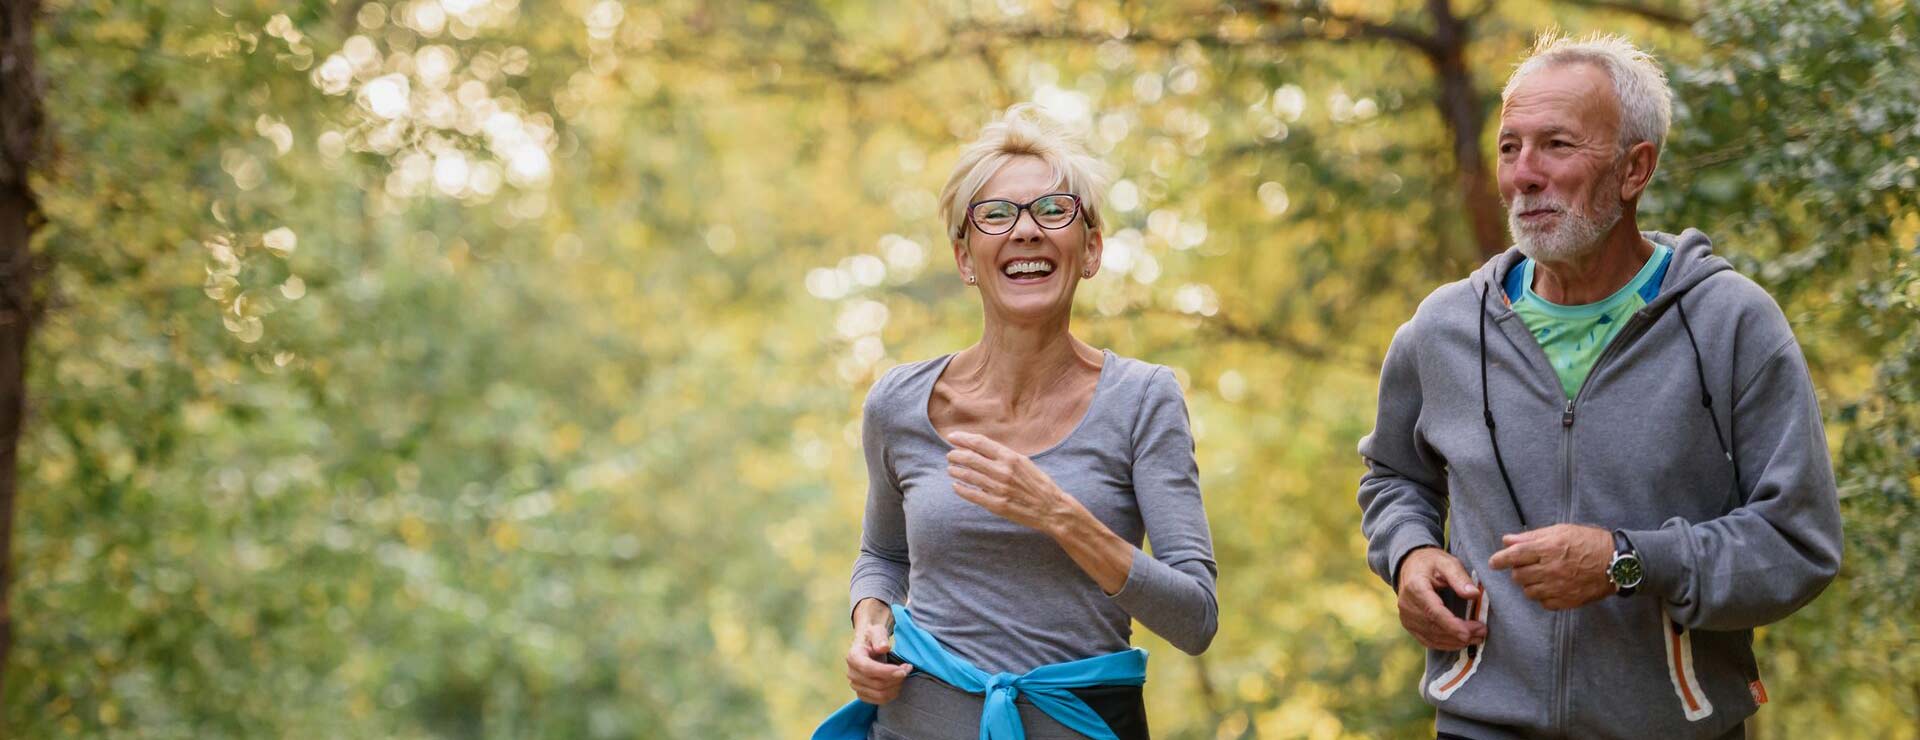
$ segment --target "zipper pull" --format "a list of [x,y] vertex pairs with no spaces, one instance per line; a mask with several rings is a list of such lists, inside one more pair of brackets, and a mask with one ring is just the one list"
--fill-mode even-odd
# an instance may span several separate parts
[[1574,402],[1570,398],[1566,403],[1562,418],[1563,427],[1572,427],[1574,420]]

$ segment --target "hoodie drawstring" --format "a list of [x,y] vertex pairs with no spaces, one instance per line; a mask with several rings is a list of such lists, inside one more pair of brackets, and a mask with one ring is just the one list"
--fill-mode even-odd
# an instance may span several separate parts
[[[1491,286],[1491,281],[1480,290],[1478,350],[1481,380],[1483,416],[1496,462],[1505,488],[1523,530],[1527,527],[1527,519],[1520,505],[1499,445],[1495,420],[1490,404],[1486,339],[1486,302]],[[1674,301],[1693,354],[1697,380],[1701,393],[1701,404],[1712,420],[1716,443],[1731,466],[1736,499],[1744,499],[1744,487],[1741,483],[1737,461],[1729,445],[1731,441],[1723,439],[1722,431],[1705,376],[1703,358],[1682,301],[1676,297]]]

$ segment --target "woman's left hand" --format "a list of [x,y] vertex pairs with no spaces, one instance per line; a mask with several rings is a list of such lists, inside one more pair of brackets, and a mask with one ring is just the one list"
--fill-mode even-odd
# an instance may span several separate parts
[[955,432],[947,436],[956,449],[948,453],[949,472],[958,495],[998,516],[1039,531],[1051,534],[1066,522],[1075,512],[1078,502],[1059,488],[1051,478],[1027,457],[985,436],[967,432]]

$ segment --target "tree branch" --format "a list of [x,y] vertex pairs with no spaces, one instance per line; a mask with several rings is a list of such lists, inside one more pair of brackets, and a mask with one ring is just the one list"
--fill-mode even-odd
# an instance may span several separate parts
[[1797,126],[1787,129],[1783,138],[1771,134],[1761,135],[1751,135],[1717,149],[1696,153],[1684,159],[1677,160],[1667,167],[1670,171],[1681,172],[1711,168],[1746,158],[1763,146],[1776,146],[1782,143],[1803,141],[1814,137],[1816,132],[1812,127]]
[[1100,318],[1110,320],[1125,320],[1147,318],[1188,322],[1193,330],[1186,339],[1236,342],[1263,345],[1303,360],[1373,372],[1378,368],[1349,352],[1342,352],[1328,346],[1302,339],[1279,328],[1274,321],[1246,322],[1230,317],[1224,312],[1209,316],[1187,313],[1157,305],[1136,306],[1113,316]]
[[1017,26],[985,26],[973,28],[968,34],[973,43],[987,44],[996,39],[1007,39],[1023,41],[1068,41],[1094,44],[1115,41],[1132,44],[1171,47],[1190,42],[1212,49],[1260,49],[1314,43],[1348,43],[1378,40],[1386,38],[1377,32],[1358,28],[1336,28],[1325,26],[1314,28],[1294,28],[1240,37],[1209,33],[1162,35],[1134,29],[1122,36],[1086,29],[1059,27]]
[[1625,13],[1674,28],[1690,28],[1698,18],[1688,16],[1678,11],[1650,6],[1628,0],[1560,0],[1568,4],[1596,10]]
[[[1319,2],[1301,6],[1288,6],[1274,0],[1255,0],[1244,7],[1290,24],[1286,27],[1243,36],[1209,32],[1160,34],[1135,25],[1119,34],[1084,27],[1005,24],[951,26],[937,36],[945,41],[932,49],[894,54],[868,49],[853,57],[842,52],[854,48],[829,24],[820,24],[819,36],[807,42],[807,58],[798,67],[820,73],[825,79],[848,84],[871,84],[895,81],[930,65],[963,57],[983,58],[1004,41],[1102,43],[1111,41],[1171,48],[1190,42],[1206,48],[1239,50],[1273,48],[1314,43],[1352,43],[1386,41],[1409,47],[1436,61],[1446,52],[1442,39],[1409,26],[1334,12]],[[701,59],[710,57],[700,45],[686,46],[676,44],[655,47],[675,59]],[[798,60],[756,54],[750,58],[728,62],[756,66],[771,62],[792,63]],[[881,64],[864,63],[875,56],[885,60]]]
[[[1338,41],[1379,40],[1393,41],[1412,47],[1429,57],[1437,57],[1442,50],[1440,41],[1432,35],[1411,27],[1391,22],[1383,22],[1333,11],[1322,2],[1317,1],[1304,5],[1286,5],[1274,0],[1258,0],[1251,5],[1276,20],[1291,19],[1298,25],[1288,33],[1298,36],[1299,40]],[[1314,28],[1307,27],[1310,21]]]

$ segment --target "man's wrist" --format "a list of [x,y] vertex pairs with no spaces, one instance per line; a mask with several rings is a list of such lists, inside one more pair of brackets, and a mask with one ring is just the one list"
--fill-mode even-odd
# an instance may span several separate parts
[[1422,544],[1414,547],[1402,554],[1390,572],[1392,585],[1396,593],[1398,593],[1400,576],[1405,564],[1414,554],[1426,549],[1440,549],[1438,545],[1430,544]]
[[1628,536],[1622,530],[1616,529],[1608,533],[1611,541],[1612,554],[1606,569],[1607,580],[1614,588],[1617,595],[1624,597],[1629,597],[1635,594],[1644,581],[1644,570],[1642,561]]

